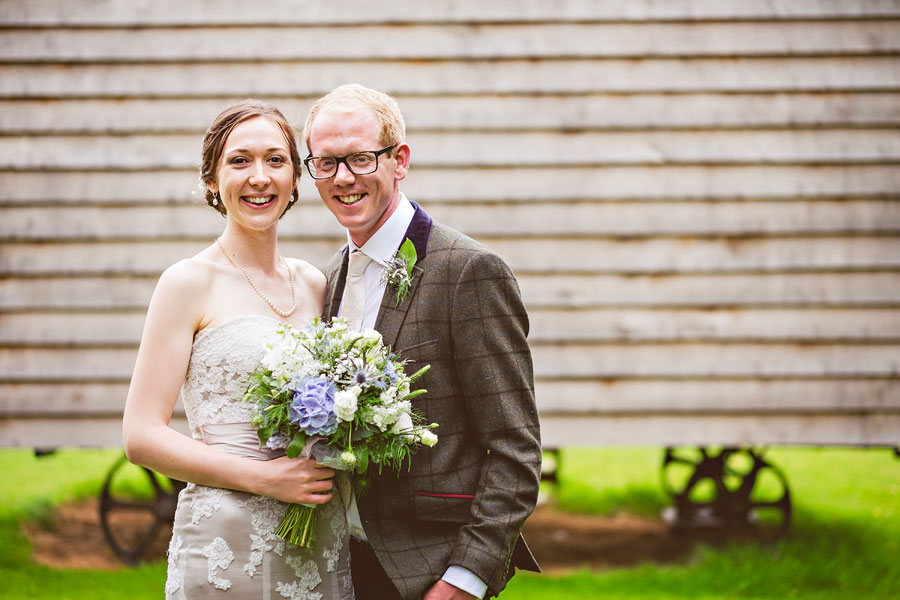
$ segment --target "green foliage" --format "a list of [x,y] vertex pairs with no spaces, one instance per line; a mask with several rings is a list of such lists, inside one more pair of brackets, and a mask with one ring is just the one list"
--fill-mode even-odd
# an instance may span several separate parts
[[396,289],[396,302],[395,306],[399,306],[406,296],[412,281],[413,271],[415,265],[417,261],[417,252],[414,245],[410,239],[406,239],[399,249],[397,253],[387,266],[383,274],[383,279],[388,287]]

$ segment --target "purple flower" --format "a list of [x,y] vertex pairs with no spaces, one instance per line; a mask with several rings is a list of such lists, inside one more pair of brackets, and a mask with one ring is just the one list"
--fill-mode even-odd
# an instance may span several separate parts
[[392,361],[388,361],[385,366],[385,371],[384,371],[391,383],[396,383],[397,379],[397,374],[395,366]]
[[265,445],[266,448],[273,450],[286,449],[291,440],[285,435],[279,431],[275,431],[268,439]]
[[330,435],[337,429],[338,422],[333,410],[335,387],[333,383],[321,377],[308,377],[292,381],[290,386],[294,393],[294,398],[289,409],[289,418],[291,422],[299,427],[306,435]]

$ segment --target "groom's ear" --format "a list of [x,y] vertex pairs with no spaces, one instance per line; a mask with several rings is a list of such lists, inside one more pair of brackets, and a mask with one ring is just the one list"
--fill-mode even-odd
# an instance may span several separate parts
[[407,175],[410,163],[411,150],[409,145],[405,143],[401,143],[395,150],[395,166],[394,175],[396,182],[405,179]]

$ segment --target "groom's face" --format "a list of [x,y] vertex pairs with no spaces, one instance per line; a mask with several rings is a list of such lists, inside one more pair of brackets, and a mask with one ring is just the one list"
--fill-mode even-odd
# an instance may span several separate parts
[[[399,183],[406,175],[409,163],[409,147],[405,143],[379,156],[377,170],[373,173],[358,175],[351,172],[345,163],[340,163],[334,177],[314,181],[323,201],[342,226],[347,228],[354,242],[360,247],[373,235],[394,211],[400,199]],[[380,128],[373,111],[360,109],[352,112],[330,109],[318,113],[310,128],[309,148],[313,156],[343,157],[357,152],[381,150],[383,146],[379,139]]]

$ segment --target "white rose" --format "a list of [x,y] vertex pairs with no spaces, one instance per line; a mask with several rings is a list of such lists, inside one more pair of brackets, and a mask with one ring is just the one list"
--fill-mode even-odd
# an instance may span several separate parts
[[394,423],[390,431],[395,434],[402,434],[409,438],[410,438],[409,432],[414,427],[409,413],[404,412],[400,416],[398,420]]
[[352,421],[357,411],[357,395],[352,390],[342,390],[335,393],[333,410],[338,419],[345,422]]
[[423,445],[430,447],[434,446],[438,440],[438,436],[430,430],[426,430],[421,433],[420,440]]

